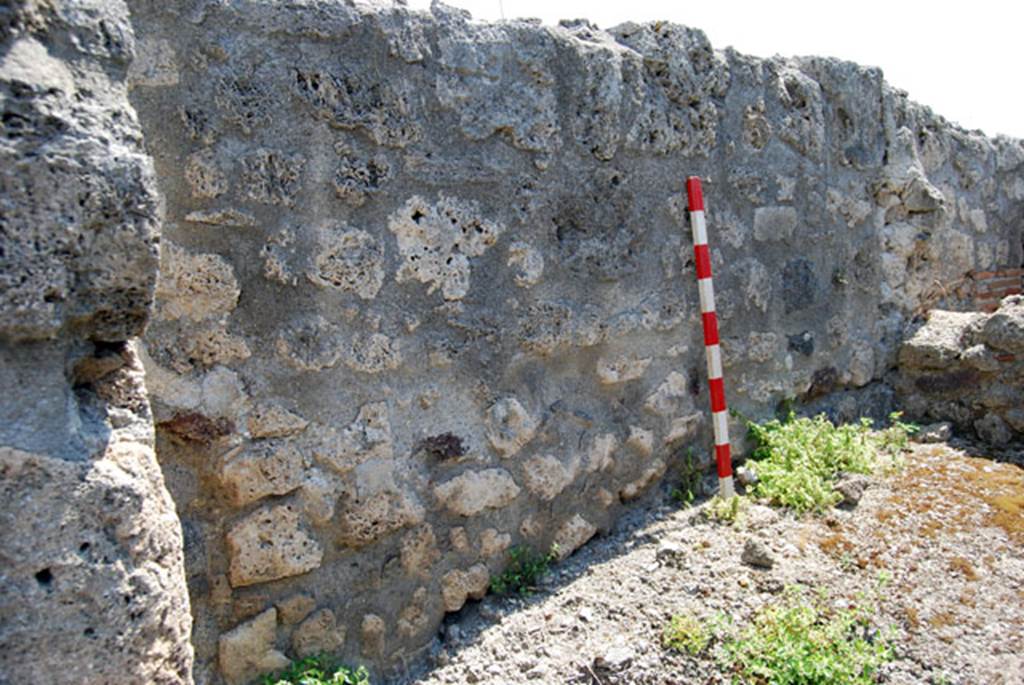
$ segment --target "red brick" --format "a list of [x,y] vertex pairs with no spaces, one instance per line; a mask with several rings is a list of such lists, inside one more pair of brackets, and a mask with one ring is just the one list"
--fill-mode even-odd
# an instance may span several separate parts
[[1016,287],[1021,285],[1021,278],[1000,278],[983,282],[980,286],[990,289],[996,289],[1010,287]]
[[1017,359],[1015,355],[1010,353],[1004,354],[997,354],[995,357],[998,361],[1003,362],[1013,362]]
[[982,280],[990,278],[996,276],[998,272],[992,271],[982,271],[980,272],[974,272],[973,276],[975,280]]

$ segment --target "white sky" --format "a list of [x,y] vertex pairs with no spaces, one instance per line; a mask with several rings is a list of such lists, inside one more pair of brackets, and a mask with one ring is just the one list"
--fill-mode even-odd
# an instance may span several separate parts
[[[776,54],[832,56],[882,68],[887,81],[946,118],[965,127],[1024,138],[1024,4],[1017,0],[975,0],[967,2],[904,0],[846,0],[840,3],[823,0],[763,0],[759,2],[737,2],[729,0],[623,0],[619,2],[572,0],[446,0],[446,4],[468,9],[477,20],[506,18],[536,17],[551,25],[564,18],[586,18],[605,29],[625,21],[667,20],[704,30],[716,50],[731,46],[742,52],[764,57]],[[411,8],[427,8],[430,0],[408,0]]]

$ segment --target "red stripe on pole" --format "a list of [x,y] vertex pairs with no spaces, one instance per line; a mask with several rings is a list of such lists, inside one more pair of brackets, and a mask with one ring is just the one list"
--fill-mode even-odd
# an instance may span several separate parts
[[715,449],[717,472],[719,478],[726,478],[732,476],[731,456],[731,448],[728,443],[723,445],[716,445]]
[[689,211],[703,211],[704,207],[701,184],[699,177],[693,176],[687,178],[686,184],[689,203]]
[[711,409],[712,413],[724,411],[727,409],[724,391],[724,378],[709,379],[711,403]]
[[719,336],[717,320],[717,316],[715,312],[707,312],[702,314],[704,337],[704,343],[706,347],[719,344]]
[[712,276],[709,247],[706,243],[703,245],[695,245],[694,249],[696,269],[698,279],[711,278]]

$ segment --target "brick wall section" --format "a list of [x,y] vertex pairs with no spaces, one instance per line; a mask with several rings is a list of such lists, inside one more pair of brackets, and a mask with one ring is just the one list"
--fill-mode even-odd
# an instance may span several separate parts
[[977,309],[986,312],[992,312],[997,309],[1001,300],[1008,295],[1021,294],[1024,289],[1024,268],[1005,268],[997,270],[978,272],[974,272],[974,302]]

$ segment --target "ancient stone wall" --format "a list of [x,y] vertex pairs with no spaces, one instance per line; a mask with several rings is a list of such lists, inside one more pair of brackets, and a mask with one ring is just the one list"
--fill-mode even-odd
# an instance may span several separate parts
[[892,371],[907,322],[931,306],[967,307],[956,287],[969,273],[1020,267],[1024,150],[1020,142],[963,131],[884,84],[881,71],[829,59],[757,59],[713,48],[700,31],[670,24],[624,25],[605,32],[580,20],[549,28],[532,22],[479,23],[442,4],[423,14],[392,4],[235,0],[170,3],[138,0],[130,4],[140,52],[130,72],[131,89],[167,208],[155,318],[146,335],[143,362],[158,429],[157,453],[183,522],[199,682],[241,683],[292,658],[323,650],[388,673],[421,654],[444,615],[483,593],[514,544],[569,554],[692,453],[704,463],[710,456],[700,318],[681,188],[687,174],[704,177],[730,405],[753,417],[768,416],[783,399],[829,408],[840,418],[889,411],[894,391],[882,379]]
[[915,416],[932,421],[949,421],[962,433],[973,434],[990,445],[1001,446],[1021,441],[1024,434],[1024,298],[1018,295],[1003,299],[998,309],[993,313],[932,310],[926,321],[915,327],[900,348],[897,387],[902,407]]
[[181,528],[153,451],[154,433],[136,342],[150,313],[157,273],[159,226],[158,198],[150,160],[143,154],[139,126],[126,97],[125,81],[135,42],[124,3],[93,1],[58,3],[18,0],[0,7],[0,389],[0,683],[96,683],[167,684],[192,682],[191,618],[184,572]]

